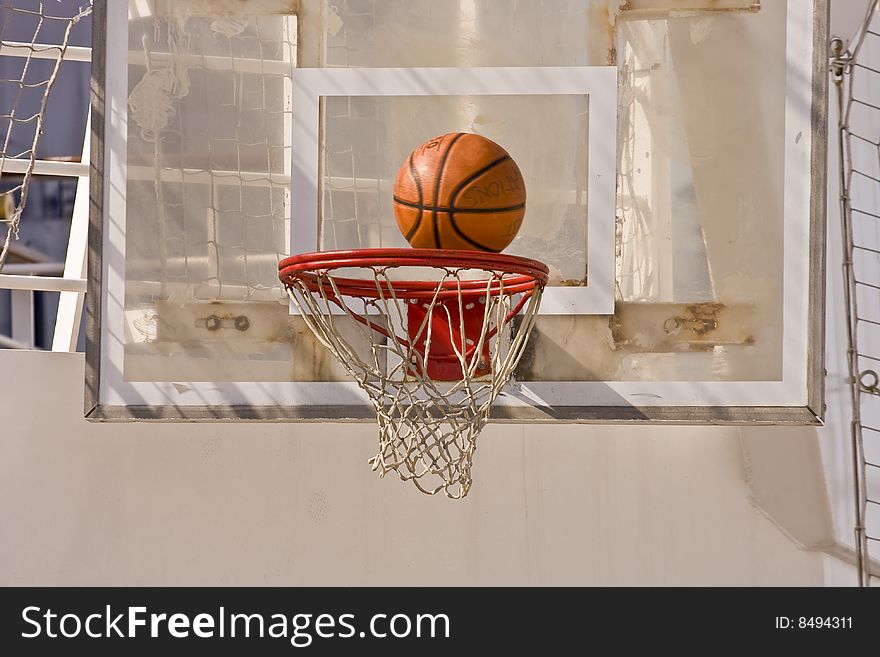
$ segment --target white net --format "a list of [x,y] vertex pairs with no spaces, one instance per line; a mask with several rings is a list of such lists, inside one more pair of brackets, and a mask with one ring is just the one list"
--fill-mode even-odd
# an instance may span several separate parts
[[12,241],[18,237],[20,222],[27,203],[29,190],[38,159],[38,149],[43,132],[48,102],[66,57],[73,28],[92,11],[92,0],[40,1],[8,0],[0,5],[0,56],[4,64],[0,76],[0,131],[3,140],[0,155],[0,172],[3,182],[0,192],[0,220],[6,229],[0,249],[0,272],[5,265]]
[[[454,260],[431,268],[425,267],[413,276],[413,268],[389,261],[335,270],[321,264],[296,273],[282,265],[282,277],[292,300],[317,338],[335,357],[370,398],[379,421],[379,452],[369,463],[383,477],[392,471],[430,496],[442,492],[449,498],[458,499],[467,496],[472,482],[471,471],[477,438],[487,422],[493,402],[512,376],[531,331],[544,284],[532,275],[512,276],[503,270],[455,265]],[[358,327],[359,341],[339,326],[348,320]],[[426,278],[425,269],[433,275],[428,283],[412,283],[414,278]],[[356,346],[364,341],[371,346],[366,354]]]

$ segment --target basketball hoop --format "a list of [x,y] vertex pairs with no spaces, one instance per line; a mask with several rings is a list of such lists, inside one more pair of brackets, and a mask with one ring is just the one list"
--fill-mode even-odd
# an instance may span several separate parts
[[[318,252],[289,257],[279,264],[279,276],[304,321],[371,399],[379,421],[379,452],[369,463],[383,476],[394,471],[429,495],[443,491],[449,498],[462,498],[470,491],[472,462],[477,437],[487,421],[492,403],[510,379],[527,342],[548,276],[548,268],[536,260],[489,252],[424,249],[369,249],[350,251]],[[337,326],[341,317],[353,319],[361,340],[349,340]]]

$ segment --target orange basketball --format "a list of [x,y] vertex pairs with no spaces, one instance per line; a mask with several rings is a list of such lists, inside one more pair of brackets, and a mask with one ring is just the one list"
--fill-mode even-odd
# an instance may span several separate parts
[[411,245],[418,248],[464,249],[500,252],[514,239],[522,223],[525,212],[526,192],[520,169],[507,152],[493,141],[472,133],[450,133],[430,140],[413,151],[399,170],[394,189],[394,209],[399,228]]

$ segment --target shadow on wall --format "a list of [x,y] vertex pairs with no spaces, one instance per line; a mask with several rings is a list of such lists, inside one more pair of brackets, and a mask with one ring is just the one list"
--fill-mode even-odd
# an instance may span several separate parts
[[829,551],[835,544],[835,539],[828,493],[820,451],[818,429],[810,427],[753,427],[740,428],[746,482],[750,488],[750,502],[802,549]]

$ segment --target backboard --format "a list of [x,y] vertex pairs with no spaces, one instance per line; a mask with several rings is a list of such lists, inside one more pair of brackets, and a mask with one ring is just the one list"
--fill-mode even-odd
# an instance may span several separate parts
[[524,174],[529,196],[523,228],[506,252],[543,261],[550,268],[550,283],[514,381],[495,402],[493,418],[520,421],[602,421],[817,423],[822,416],[827,2],[823,0],[632,0],[624,5],[590,0],[467,0],[439,3],[428,0],[252,0],[246,3],[199,0],[96,2],[93,161],[99,172],[92,189],[86,416],[92,419],[174,419],[367,420],[376,417],[366,398],[293,312],[276,275],[280,258],[302,251],[407,246],[394,221],[390,194],[399,165],[412,148],[433,136],[456,131],[477,132],[505,146]]

